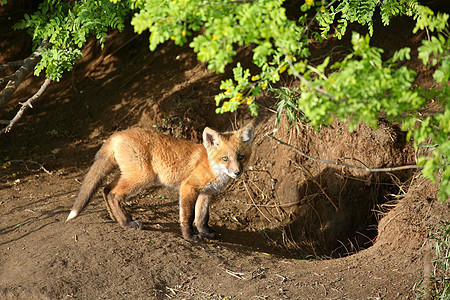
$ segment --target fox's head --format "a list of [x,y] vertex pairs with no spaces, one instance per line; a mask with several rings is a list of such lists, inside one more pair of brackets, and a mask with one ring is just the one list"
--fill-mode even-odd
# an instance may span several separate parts
[[206,127],[203,133],[203,142],[208,154],[208,158],[213,169],[217,175],[225,173],[227,175],[232,178],[236,178],[242,174],[245,166],[249,160],[251,153],[251,145],[254,138],[254,128],[251,123],[244,128],[238,131],[230,132],[220,133],[210,128]]

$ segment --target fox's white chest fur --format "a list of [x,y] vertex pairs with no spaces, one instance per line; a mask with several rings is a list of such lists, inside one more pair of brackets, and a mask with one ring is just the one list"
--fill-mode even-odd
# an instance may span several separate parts
[[225,173],[219,173],[216,178],[215,180],[211,181],[205,186],[201,192],[207,194],[213,194],[222,191],[228,184],[231,179],[232,178]]

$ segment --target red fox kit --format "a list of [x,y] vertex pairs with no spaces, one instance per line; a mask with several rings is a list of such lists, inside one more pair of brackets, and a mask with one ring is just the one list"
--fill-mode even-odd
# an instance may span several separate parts
[[[210,196],[224,189],[232,178],[236,178],[241,175],[251,155],[251,146],[254,136],[254,128],[251,124],[238,131],[220,133],[207,127],[203,131],[203,144],[198,144],[139,128],[130,129],[115,133],[106,141],[96,155],[95,161],[88,172],[66,222],[76,217],[84,208],[105,177],[118,167],[120,174],[104,188],[103,194],[110,217],[125,228],[142,229],[142,221],[132,219],[130,215],[125,209],[123,203],[127,197],[137,193],[143,188],[152,184],[160,184],[178,188],[180,195],[179,201],[181,230],[184,238],[191,241],[199,241],[205,238],[215,238],[215,233],[208,227]],[[193,225],[197,228],[198,234],[194,233]]]

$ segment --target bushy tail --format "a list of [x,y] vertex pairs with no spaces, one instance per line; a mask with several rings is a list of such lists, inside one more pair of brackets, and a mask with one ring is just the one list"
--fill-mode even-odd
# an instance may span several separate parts
[[113,155],[108,155],[108,149],[104,149],[107,147],[102,147],[97,154],[95,161],[89,170],[84,180],[79,193],[76,199],[69,215],[66,222],[78,216],[79,213],[83,210],[90,200],[92,196],[96,191],[104,178],[110,173],[111,173],[116,165]]

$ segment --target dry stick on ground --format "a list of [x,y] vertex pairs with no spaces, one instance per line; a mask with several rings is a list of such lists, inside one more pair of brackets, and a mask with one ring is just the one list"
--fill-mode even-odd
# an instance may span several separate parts
[[244,276],[246,274],[242,273],[234,272],[224,268],[220,266],[219,267],[219,268],[226,272],[228,274],[239,279],[245,279]]
[[0,131],[0,135],[4,133],[8,133],[15,124],[22,116],[25,111],[29,108],[33,108],[32,104],[40,98],[45,91],[49,84],[50,84],[51,80],[47,78],[36,93],[24,103],[23,102],[21,107],[15,116],[9,123],[6,127],[1,130]]
[[309,159],[329,164],[342,166],[360,170],[368,172],[389,172],[401,170],[412,169],[423,169],[423,167],[422,166],[412,165],[408,165],[396,167],[382,168],[375,168],[361,167],[353,165],[343,163],[316,158],[304,153],[297,148],[276,138],[271,135],[267,133],[266,136],[285,146],[286,146],[294,150],[301,155]]
[[[50,43],[48,43],[47,39],[44,39],[40,45],[29,57],[22,61],[22,63],[13,75],[12,79],[8,83],[4,89],[0,93],[0,108],[4,103],[16,90],[26,77],[33,69],[39,61],[41,52],[46,49],[50,48]],[[18,62],[11,62],[10,64],[14,65],[18,65]]]
[[26,167],[27,163],[34,164],[38,165],[43,171],[50,175],[53,175],[53,173],[45,168],[43,164],[30,160],[25,161],[23,160],[11,160],[8,162],[13,163],[23,163]]

